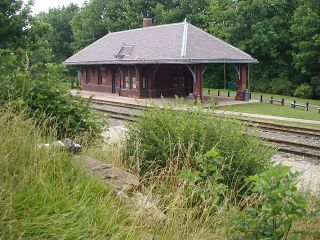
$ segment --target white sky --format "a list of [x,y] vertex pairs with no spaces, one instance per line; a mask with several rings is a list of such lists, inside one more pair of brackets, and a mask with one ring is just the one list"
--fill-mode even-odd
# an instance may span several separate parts
[[[47,12],[49,9],[50,8],[54,8],[60,6],[66,6],[72,3],[76,4],[81,7],[85,0],[35,0],[34,2],[34,6],[32,7],[33,15],[43,11]],[[27,0],[25,0],[26,3]],[[87,1],[88,3],[88,0]]]

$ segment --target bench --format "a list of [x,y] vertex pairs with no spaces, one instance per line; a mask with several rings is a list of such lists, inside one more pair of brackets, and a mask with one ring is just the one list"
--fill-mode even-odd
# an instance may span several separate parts
[[284,99],[278,100],[273,99],[273,97],[271,97],[270,100],[270,104],[277,103],[281,103],[282,106],[284,106]]
[[295,99],[293,103],[291,103],[291,107],[293,108],[298,107],[303,107],[307,112],[309,109],[309,103],[304,104],[300,104],[296,103]]

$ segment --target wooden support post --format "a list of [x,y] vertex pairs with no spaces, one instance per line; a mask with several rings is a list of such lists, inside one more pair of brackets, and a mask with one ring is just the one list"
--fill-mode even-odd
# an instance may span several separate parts
[[260,98],[260,102],[263,102],[263,95],[261,95]]
[[237,82],[237,93],[235,99],[236,100],[240,101],[244,101],[244,91],[247,87],[247,64],[240,64],[240,74],[239,78]]
[[193,91],[197,100],[198,98],[201,101],[203,101],[203,83],[202,85],[203,79],[203,74],[205,69],[203,65],[199,64],[195,64],[194,67],[193,72],[194,70],[194,76]]

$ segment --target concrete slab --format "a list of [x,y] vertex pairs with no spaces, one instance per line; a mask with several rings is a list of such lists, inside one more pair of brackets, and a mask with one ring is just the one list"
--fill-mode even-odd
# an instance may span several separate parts
[[[117,94],[106,93],[89,91],[83,91],[71,90],[71,94],[76,95],[78,95],[85,98],[89,98],[92,97],[93,99],[105,101],[109,101],[119,103],[121,103],[139,105],[144,104],[142,105],[147,105],[151,103],[157,106],[162,106],[166,104],[174,104],[178,101],[174,98],[163,98],[144,99],[124,97],[120,96]],[[214,98],[219,106],[233,105],[238,104],[245,104],[257,102],[259,101],[255,100],[250,100],[249,102],[237,101],[232,98],[224,97],[210,97],[206,96],[204,100],[206,104],[207,103],[210,102],[210,99]],[[191,101],[192,100],[183,99],[187,103]]]
[[[109,101],[119,103],[133,104],[138,106],[142,104],[143,105],[147,105],[151,103],[154,105],[162,107],[168,104],[174,104],[178,101],[174,98],[166,98],[160,99],[162,98],[152,99],[139,99],[124,97],[122,97],[117,94],[103,93],[99,92],[87,91],[80,91],[72,90],[71,94],[80,96],[86,98],[92,97],[94,99],[105,101]],[[320,121],[282,117],[269,115],[253,114],[227,111],[219,110],[214,110],[214,113],[221,115],[225,115],[243,117],[247,117],[259,119],[282,121],[291,122],[311,124],[319,124],[320,126]],[[217,102],[219,106],[233,105],[238,104],[246,104],[258,102],[258,100],[250,100],[249,102],[237,101],[232,98],[224,97],[213,97]],[[206,97],[204,102],[208,102],[210,98]],[[184,100],[187,105],[189,100]]]

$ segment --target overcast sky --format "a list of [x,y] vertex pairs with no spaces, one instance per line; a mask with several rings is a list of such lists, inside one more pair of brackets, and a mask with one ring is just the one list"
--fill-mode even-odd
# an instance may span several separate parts
[[[76,5],[82,6],[82,4],[86,1],[84,0],[36,0],[34,1],[34,5],[32,8],[33,14],[36,14],[42,11],[46,11],[46,13],[49,9],[50,8],[54,8],[60,6],[66,6],[70,4],[71,3],[78,4]],[[87,1],[88,3],[88,0]]]

